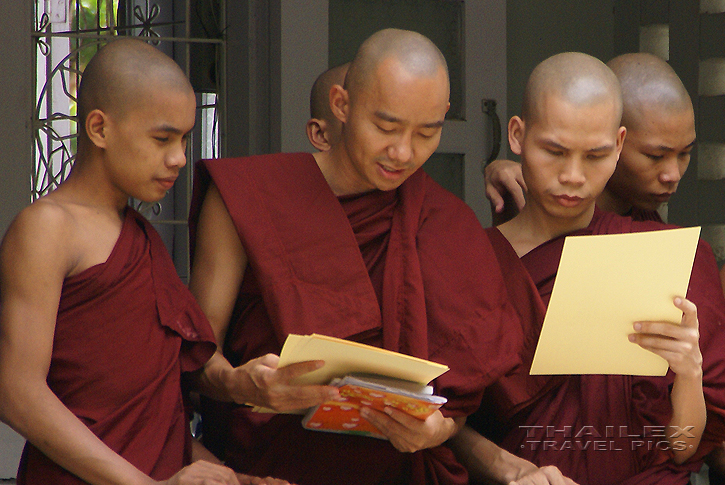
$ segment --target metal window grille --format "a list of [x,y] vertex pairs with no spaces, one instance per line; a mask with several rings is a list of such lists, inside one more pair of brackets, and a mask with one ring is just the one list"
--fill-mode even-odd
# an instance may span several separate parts
[[75,157],[78,128],[76,116],[76,92],[86,64],[100,47],[116,36],[135,36],[143,38],[176,60],[190,78],[197,94],[197,121],[187,152],[187,164],[172,191],[161,201],[148,207],[133,201],[129,202],[141,210],[156,226],[174,258],[179,275],[185,280],[189,273],[187,228],[186,224],[192,184],[192,161],[220,156],[219,134],[225,118],[224,102],[225,84],[223,65],[226,45],[222,34],[224,22],[225,0],[36,0],[34,38],[36,42],[35,57],[36,73],[35,82],[36,102],[34,116],[34,157],[30,180],[32,201],[56,188],[70,173]]

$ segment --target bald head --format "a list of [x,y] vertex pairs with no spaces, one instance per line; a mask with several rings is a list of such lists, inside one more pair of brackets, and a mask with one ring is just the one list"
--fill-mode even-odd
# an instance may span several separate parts
[[[82,79],[78,92],[78,116],[81,128],[91,111],[98,109],[111,116],[123,117],[135,107],[149,102],[157,91],[177,91],[193,94],[193,90],[187,78],[177,64],[170,58],[157,49],[139,39],[118,39],[104,46],[95,54],[82,74]],[[79,129],[82,139],[85,135],[85,130]]]
[[386,60],[394,60],[410,75],[423,78],[431,78],[437,75],[442,68],[447,78],[448,74],[445,58],[438,48],[427,37],[415,32],[396,29],[384,29],[372,35],[362,44],[350,65],[345,84],[345,88],[353,99],[359,91],[369,87],[379,66]]
[[344,85],[346,76],[350,63],[346,63],[327,70],[320,74],[313,84],[310,95],[310,117],[329,121],[335,117],[330,110],[329,97],[330,88],[334,85]]
[[569,52],[553,56],[540,63],[533,71],[528,81],[525,91],[521,118],[528,123],[535,123],[539,117],[540,111],[545,104],[546,98],[552,95],[575,106],[589,106],[602,103],[613,103],[617,112],[617,123],[621,115],[622,103],[620,86],[616,76],[605,64],[593,57],[583,53]]
[[622,122],[624,126],[631,130],[635,129],[641,122],[645,113],[651,111],[667,115],[680,113],[684,111],[692,111],[692,104],[689,94],[674,70],[663,60],[656,56],[645,53],[632,53],[616,57],[607,63],[618,78],[621,84],[624,108]]

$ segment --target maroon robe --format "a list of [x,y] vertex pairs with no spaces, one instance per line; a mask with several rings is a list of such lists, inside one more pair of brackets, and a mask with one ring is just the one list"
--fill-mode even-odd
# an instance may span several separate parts
[[[524,364],[490,387],[481,409],[470,423],[483,435],[489,434],[507,450],[540,466],[554,465],[579,484],[687,484],[691,471],[699,471],[704,456],[724,439],[725,390],[725,302],[719,282],[715,259],[707,243],[701,241],[697,250],[687,297],[697,305],[700,328],[700,345],[703,358],[703,384],[708,413],[707,427],[696,455],[679,467],[672,461],[664,429],[671,417],[669,390],[675,376],[670,370],[665,377],[649,377],[605,375],[555,376],[528,376],[544,313],[544,304],[548,304],[557,271],[565,236],[558,237],[541,245],[519,259],[514,250],[497,228],[490,228],[488,232],[508,280],[512,296],[522,303],[533,325],[527,331]],[[569,235],[628,233],[673,228],[662,223],[642,222],[597,210],[589,227]],[[541,299],[530,304],[534,286]]]
[[651,221],[658,222],[662,223],[663,221],[658,211],[656,210],[650,210],[642,209],[637,207],[633,207],[626,216],[631,217],[635,221]]
[[[189,426],[181,391],[181,373],[198,369],[210,358],[216,347],[211,327],[191,294],[179,278],[162,240],[151,224],[131,208],[127,208],[120,235],[107,261],[66,279],[63,285],[56,324],[51,362],[47,380],[49,387],[67,407],[107,445],[142,471],[157,480],[168,479],[190,461]],[[86,483],[54,463],[32,445],[27,444],[22,457],[18,475],[18,484],[66,485]]]
[[[278,353],[287,335],[316,333],[354,340],[446,364],[452,369],[435,381],[436,392],[450,399],[441,411],[447,416],[464,416],[476,410],[484,387],[518,363],[518,336],[505,329],[517,317],[503,286],[502,277],[490,245],[477,219],[464,203],[432,181],[422,170],[415,173],[397,190],[389,192],[374,191],[358,196],[335,198],[311,154],[284,154],[202,162],[198,165],[190,228],[193,240],[196,213],[212,178],[230,213],[248,257],[249,262],[225,344],[224,353],[234,366],[269,352]],[[366,437],[330,434],[302,429],[299,416],[257,414],[241,406],[218,405],[209,407],[204,415],[205,442],[238,471],[259,476],[273,475],[299,484],[466,483],[467,475],[447,448],[439,447],[411,454],[397,452],[389,442]]]

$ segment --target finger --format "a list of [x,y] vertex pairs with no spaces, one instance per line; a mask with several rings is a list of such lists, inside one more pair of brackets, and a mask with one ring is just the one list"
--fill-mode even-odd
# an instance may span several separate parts
[[277,387],[270,393],[269,400],[269,406],[280,412],[284,412],[309,408],[321,404],[326,401],[335,399],[339,397],[339,392],[338,388],[330,386],[319,386],[315,385],[303,386],[286,385]]
[[314,361],[309,361],[294,363],[278,369],[278,379],[284,382],[288,382],[307,373],[312,372],[321,368],[325,365],[324,360],[312,360]]
[[548,483],[552,485],[565,485],[567,482],[567,480],[556,466],[546,466],[541,469],[547,479]]
[[681,323],[682,326],[693,328],[698,328],[699,324],[697,316],[697,309],[696,305],[692,302],[684,298],[676,297],[674,301],[675,306],[683,312],[683,317]]
[[514,189],[510,190],[510,191],[519,210],[522,210],[526,203],[524,191],[525,189],[525,185],[517,184]]
[[402,426],[386,414],[371,408],[363,407],[360,410],[360,415],[378,429],[382,433],[389,437],[392,429],[396,427],[402,427]]
[[644,348],[654,351],[665,351],[684,354],[688,354],[692,353],[697,349],[699,352],[699,347],[696,339],[692,338],[686,339],[674,339],[667,337],[657,335],[645,334],[630,334],[630,341],[636,343]]
[[392,407],[385,407],[384,412],[394,420],[399,423],[406,428],[410,429],[423,424],[423,421],[412,416],[406,413]]
[[496,213],[500,213],[504,207],[504,200],[501,195],[493,185],[486,183],[486,195],[494,209]]
[[259,358],[259,363],[267,367],[274,369],[278,367],[279,360],[279,356],[275,354],[269,353]]
[[685,327],[677,324],[666,322],[635,322],[633,327],[637,335],[647,335],[656,337],[667,338],[674,340],[680,340],[695,341],[699,340],[697,328]]

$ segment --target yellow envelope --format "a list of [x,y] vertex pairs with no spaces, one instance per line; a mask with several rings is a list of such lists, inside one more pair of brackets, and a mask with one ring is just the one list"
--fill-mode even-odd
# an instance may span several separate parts
[[448,370],[447,366],[407,355],[338,338],[314,334],[305,336],[290,334],[287,338],[280,354],[279,368],[294,363],[312,360],[325,360],[325,366],[317,370],[304,375],[297,379],[296,384],[328,384],[334,377],[343,377],[352,373],[376,374],[414,382],[425,385]]
[[673,304],[673,297],[686,295],[700,232],[700,227],[694,227],[639,233],[566,237],[557,275],[530,372],[533,375],[611,374],[653,376],[664,376],[669,368],[666,360],[628,340],[628,335],[634,333],[633,323],[637,321],[664,321],[680,323],[682,314]]

